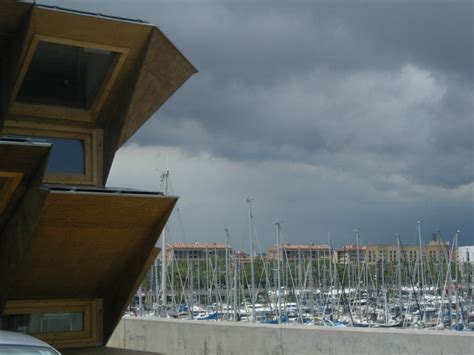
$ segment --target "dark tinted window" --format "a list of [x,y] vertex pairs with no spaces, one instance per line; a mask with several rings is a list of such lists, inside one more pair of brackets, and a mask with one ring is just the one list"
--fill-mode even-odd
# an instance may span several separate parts
[[55,105],[86,109],[90,108],[100,88],[113,64],[116,53],[108,51],[46,42],[39,42],[21,86],[17,97],[17,101],[39,104]]
[[26,314],[7,315],[2,317],[2,329],[10,331],[19,332],[27,334],[33,334],[57,332],[83,331],[83,312],[66,312],[64,313]]

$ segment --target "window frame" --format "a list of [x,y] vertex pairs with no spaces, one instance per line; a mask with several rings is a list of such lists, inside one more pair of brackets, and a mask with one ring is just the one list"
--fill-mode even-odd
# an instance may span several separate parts
[[48,126],[28,122],[7,122],[4,128],[3,134],[21,135],[29,137],[48,138],[60,138],[65,139],[80,140],[84,142],[84,174],[58,173],[51,173],[45,172],[43,182],[48,183],[61,184],[97,185],[101,184],[102,166],[102,153],[103,129],[93,129],[72,127],[54,126]]
[[[10,112],[13,114],[54,118],[77,121],[95,122],[99,113],[108,97],[113,86],[129,52],[129,48],[108,45],[90,42],[79,41],[70,39],[35,34],[33,37],[22,62],[18,75],[14,84],[10,101]],[[116,53],[116,56],[111,67],[108,71],[94,99],[90,109],[75,108],[66,106],[29,103],[16,100],[20,89],[33,57],[40,42],[44,42],[74,46],[84,48],[97,49],[104,50]]]
[[61,299],[57,300],[23,300],[7,301],[3,315],[39,314],[48,313],[56,313],[79,312],[83,313],[83,331],[77,331],[53,332],[37,333],[28,333],[28,334],[47,342],[56,347],[74,347],[88,345],[99,345],[102,341],[101,337],[102,311],[102,299]]

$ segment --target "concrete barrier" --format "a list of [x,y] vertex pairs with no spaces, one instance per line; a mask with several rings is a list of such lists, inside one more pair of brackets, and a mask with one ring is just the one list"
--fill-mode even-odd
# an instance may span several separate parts
[[291,355],[318,354],[372,354],[376,355],[409,354],[474,354],[474,333],[445,331],[344,328],[256,324],[207,321],[194,321],[155,319],[123,318],[109,342],[108,346],[137,350],[175,354],[287,354]]

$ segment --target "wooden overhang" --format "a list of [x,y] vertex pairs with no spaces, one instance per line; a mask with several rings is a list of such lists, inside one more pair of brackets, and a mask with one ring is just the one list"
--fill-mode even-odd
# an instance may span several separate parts
[[16,274],[15,281],[8,297],[9,301],[27,300],[84,299],[103,299],[103,335],[105,344],[132,298],[145,273],[158,253],[154,247],[163,228],[178,198],[156,194],[145,194],[125,192],[65,190],[51,189],[48,194],[40,213],[38,226],[35,235],[27,246],[24,259]]
[[[156,26],[140,22],[124,21],[102,16],[93,16],[75,12],[30,5],[8,1],[0,7],[0,32],[6,31],[0,39],[0,77],[3,107],[0,111],[0,134],[2,128],[21,129],[30,128],[72,132],[76,128],[82,130],[99,130],[103,137],[100,148],[101,172],[98,185],[104,185],[111,167],[115,153],[197,70]],[[117,54],[112,67],[108,73],[97,94],[91,107],[86,109],[22,102],[17,96],[39,43],[50,43],[88,48],[95,50],[106,50]]]
[[45,195],[40,188],[50,147],[49,144],[36,143],[27,141],[9,141],[0,139],[0,181],[4,181],[0,185],[0,316],[12,286],[16,272],[23,259],[25,247],[29,242],[34,232],[39,219],[39,212],[44,201]]

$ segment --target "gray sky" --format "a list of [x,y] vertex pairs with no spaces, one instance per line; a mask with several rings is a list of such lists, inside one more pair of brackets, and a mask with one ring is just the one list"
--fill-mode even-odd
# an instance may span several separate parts
[[457,228],[461,231],[459,244],[474,244],[474,173],[473,150],[474,132],[473,1],[467,1],[198,1],[86,1],[44,1],[37,2],[131,18],[140,18],[157,25],[199,70],[117,155],[108,184],[114,186],[158,189],[160,172],[170,168],[173,193],[179,195],[180,219],[175,212],[170,223],[170,234],[173,241],[223,241],[225,227],[230,228],[233,247],[248,249],[247,197],[252,196],[256,231],[263,251],[275,240],[275,221],[282,223],[284,241],[294,243],[325,243],[329,230],[335,246],[355,241],[353,229],[359,227],[362,242],[390,243],[399,232],[405,244],[414,243],[417,219],[422,221],[423,239],[427,241],[438,227],[450,241]]

